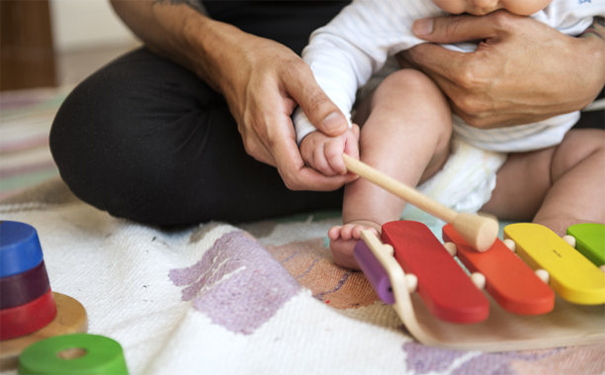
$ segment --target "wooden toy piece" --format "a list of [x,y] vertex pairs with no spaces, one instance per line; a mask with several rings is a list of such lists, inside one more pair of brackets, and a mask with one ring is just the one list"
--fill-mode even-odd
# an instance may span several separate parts
[[467,213],[459,213],[424,195],[412,188],[384,174],[362,162],[343,153],[343,159],[348,170],[374,183],[409,203],[430,214],[439,218],[448,223],[451,223],[469,244],[479,251],[485,251],[492,245],[498,236],[499,226],[496,219]]
[[437,317],[448,322],[459,323],[475,323],[485,320],[489,313],[489,302],[482,292],[476,287],[465,272],[449,254],[440,242],[424,224],[413,221],[396,221],[387,223],[382,226],[382,241],[391,244],[395,250],[395,258],[405,272],[413,274],[418,278],[417,292],[432,313]]
[[509,225],[504,228],[504,235],[515,242],[517,254],[533,269],[543,269],[549,272],[549,283],[552,289],[564,299],[573,303],[591,305],[605,303],[605,274],[592,263],[547,227],[532,223],[519,223]]
[[605,225],[596,223],[575,224],[567,229],[567,234],[573,236],[576,243],[575,248],[598,267],[605,265]]
[[36,229],[25,223],[10,221],[0,221],[0,277],[7,277],[27,271],[39,265],[43,258],[42,251]]
[[49,288],[46,293],[39,297],[23,305],[0,310],[0,340],[6,340],[26,335],[40,329],[48,324],[56,316],[56,307],[51,290]]
[[0,278],[0,304],[0,309],[7,309],[25,304],[45,294],[50,289],[50,284],[44,262],[42,261],[39,265],[27,271],[10,276]]
[[116,340],[103,336],[80,333],[57,336],[42,340],[28,347],[19,358],[19,375],[53,375],[58,374],[69,375],[92,374],[127,375],[128,371],[122,347]]
[[443,239],[452,242],[456,245],[458,259],[472,272],[479,272],[486,277],[486,290],[498,303],[504,309],[515,314],[536,315],[548,313],[554,308],[555,294],[543,281],[539,279],[533,271],[501,241],[497,239],[488,252],[481,253],[474,251],[455,230],[450,224],[443,227]]
[[430,313],[417,294],[410,294],[406,286],[406,274],[382,243],[371,231],[362,231],[361,237],[389,276],[395,303],[393,307],[408,331],[416,340],[425,345],[460,350],[476,350],[484,352],[495,352],[553,348],[577,345],[602,344],[605,340],[605,331],[594,327],[602,327],[605,314],[605,305],[590,306],[573,304],[557,297],[554,310],[549,314],[534,316],[511,314],[498,306],[494,301],[491,305],[489,317],[485,321],[470,325],[449,323],[439,319]]
[[[370,249],[366,243],[369,239],[358,241],[354,249],[354,256],[363,272],[372,286],[382,301],[386,304],[391,304],[395,303],[393,292],[389,276],[381,262]],[[405,284],[409,293],[413,293],[417,291],[418,282],[417,277],[412,274],[405,274]],[[393,257],[394,253],[394,249],[391,245],[379,243],[386,257]],[[379,244],[374,244],[376,248]]]
[[354,256],[361,269],[383,302],[387,304],[393,304],[395,301],[392,293],[392,289],[388,275],[379,261],[372,253],[364,241],[360,239],[355,246],[354,251]]
[[8,340],[0,341],[0,371],[4,371],[18,367],[18,357],[23,350],[32,344],[46,338],[58,335],[80,332],[86,332],[87,328],[87,317],[85,309],[77,300],[62,294],[54,292],[53,295],[57,310],[57,314],[51,322],[42,328],[28,335]]

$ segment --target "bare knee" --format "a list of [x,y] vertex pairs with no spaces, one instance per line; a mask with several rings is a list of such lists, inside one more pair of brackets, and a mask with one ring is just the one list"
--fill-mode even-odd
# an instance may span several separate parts
[[[497,175],[497,185],[492,194],[492,198],[482,209],[503,218],[514,220],[531,220],[541,207],[545,198],[554,185],[564,176],[572,170],[581,173],[573,177],[594,173],[598,170],[605,171],[605,131],[597,129],[571,130],[558,146],[521,154],[511,154]],[[592,158],[600,159],[601,169],[595,168],[592,162]],[[591,162],[587,164],[582,162],[591,158]],[[590,177],[603,179],[603,175]],[[581,164],[589,167],[576,168]]]
[[553,182],[562,176],[570,170],[589,157],[600,157],[605,164],[605,131],[598,129],[577,129],[569,132],[565,137],[561,143],[556,149],[553,155],[551,165],[551,178]]
[[452,132],[452,120],[450,107],[448,101],[433,80],[420,71],[411,69],[402,69],[394,72],[385,78],[378,87],[372,97],[371,106],[371,111],[382,110],[401,115],[409,119],[413,119],[414,123],[428,136],[433,136],[443,143],[448,143]]
[[402,121],[399,133],[405,133],[404,137],[409,137],[413,133],[420,137],[417,141],[425,147],[432,155],[427,161],[424,172],[420,179],[421,183],[439,171],[447,159],[450,149],[450,140],[452,132],[452,117],[449,104],[439,88],[430,78],[420,71],[409,69],[403,69],[390,74],[378,87],[372,98],[371,107],[371,112],[388,113],[392,116],[398,117]]
[[413,97],[426,101],[431,101],[440,102],[445,101],[445,97],[434,81],[422,72],[414,69],[401,69],[389,74],[380,84],[377,88],[373,96],[372,105],[387,102],[395,95],[397,97],[407,97],[413,95]]
[[386,77],[381,83],[379,87],[388,88],[392,85],[396,89],[404,87],[408,87],[408,89],[422,89],[428,87],[437,87],[435,83],[425,74],[419,70],[411,69],[401,69],[393,72]]

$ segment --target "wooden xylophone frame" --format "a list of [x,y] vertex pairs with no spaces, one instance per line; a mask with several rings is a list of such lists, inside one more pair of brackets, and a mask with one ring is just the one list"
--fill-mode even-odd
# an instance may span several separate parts
[[601,343],[605,342],[605,305],[585,305],[573,304],[556,295],[554,309],[549,313],[541,315],[521,315],[510,313],[498,305],[493,299],[489,298],[489,316],[483,322],[471,324],[456,324],[447,322],[436,317],[429,310],[417,293],[409,293],[405,273],[393,255],[393,247],[386,245],[370,231],[363,231],[361,237],[388,276],[394,301],[393,307],[407,329],[420,343],[431,346],[462,350],[475,350],[487,352],[539,349]]

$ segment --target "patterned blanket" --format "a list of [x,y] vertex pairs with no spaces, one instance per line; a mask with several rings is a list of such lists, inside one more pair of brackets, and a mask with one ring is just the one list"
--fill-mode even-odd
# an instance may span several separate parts
[[[252,223],[236,227],[227,223],[214,222],[169,231],[114,218],[77,200],[59,179],[48,149],[48,133],[53,116],[69,89],[58,90],[40,90],[2,95],[0,125],[0,219],[27,222],[38,229],[52,290],[76,298],[87,309],[90,332],[112,337],[123,345],[130,374],[483,374],[599,374],[605,372],[605,344],[532,351],[494,353],[468,352],[428,347],[418,343],[408,332],[392,308],[380,302],[363,274],[342,269],[334,265],[325,244],[325,235],[328,228],[341,220],[337,211]],[[440,227],[421,219],[435,231]]]
[[0,206],[0,219],[27,222],[38,229],[52,290],[76,298],[86,308],[89,319],[89,332],[109,336],[122,344],[131,374],[419,374],[597,374],[605,372],[605,344],[532,351],[494,353],[468,352],[426,347],[411,337],[392,308],[380,301],[362,273],[349,271],[335,266],[324,243],[326,230],[341,219],[336,212],[245,224],[238,227],[217,222],[172,230],[163,230],[112,217],[77,200],[59,179],[55,179],[6,200]]

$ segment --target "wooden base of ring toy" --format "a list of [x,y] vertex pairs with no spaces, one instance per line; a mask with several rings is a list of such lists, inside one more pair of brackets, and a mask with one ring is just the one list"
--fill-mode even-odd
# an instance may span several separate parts
[[87,314],[83,306],[76,300],[68,296],[54,292],[53,295],[57,309],[57,313],[54,319],[46,326],[26,336],[16,338],[8,340],[0,341],[0,371],[4,371],[18,367],[18,358],[22,351],[35,342],[54,336],[79,332],[86,332],[88,327]]
[[71,334],[52,337],[38,342],[27,348],[21,355],[19,359],[19,375],[52,375],[56,374],[69,375],[92,374],[117,375],[127,375],[128,371],[122,347],[119,343],[112,339],[104,336],[80,333]]
[[601,343],[605,340],[605,332],[603,325],[605,314],[605,305],[587,305],[575,304],[556,296],[553,311],[539,315],[524,315],[514,314],[499,306],[494,299],[490,297],[489,315],[486,320],[473,324],[453,324],[440,319],[433,315],[418,293],[410,293],[407,286],[406,274],[393,255],[393,247],[386,245],[370,231],[362,231],[362,239],[381,268],[374,270],[368,278],[376,282],[378,292],[385,301],[392,300],[394,308],[410,333],[420,342],[426,345],[461,350],[477,350],[487,352],[551,348],[555,347]]
[[0,340],[4,341],[24,336],[34,332],[42,328],[52,321],[56,315],[57,311],[52,292],[50,288],[45,294],[38,298],[23,305],[7,309],[0,310]]

